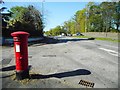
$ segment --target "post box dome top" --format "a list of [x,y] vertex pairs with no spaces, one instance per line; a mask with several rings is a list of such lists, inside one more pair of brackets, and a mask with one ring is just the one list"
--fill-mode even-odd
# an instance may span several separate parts
[[25,35],[29,36],[29,33],[22,31],[19,31],[11,33],[11,36],[14,36],[12,37],[16,36]]

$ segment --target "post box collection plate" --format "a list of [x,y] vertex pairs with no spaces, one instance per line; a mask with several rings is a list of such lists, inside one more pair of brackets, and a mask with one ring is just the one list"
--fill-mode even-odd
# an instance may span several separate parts
[[16,52],[20,52],[20,45],[16,44]]

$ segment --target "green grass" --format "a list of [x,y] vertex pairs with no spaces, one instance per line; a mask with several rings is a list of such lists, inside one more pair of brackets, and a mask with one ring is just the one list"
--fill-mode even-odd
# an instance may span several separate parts
[[84,36],[75,36],[73,37],[82,38],[95,38],[97,40],[109,41],[114,42],[120,42],[120,39],[118,40],[110,38],[97,37]]
[[96,40],[102,40],[114,42],[120,42],[120,40],[113,39],[109,38],[102,38],[96,37]]
[[81,38],[92,38],[89,36],[74,36],[72,37]]

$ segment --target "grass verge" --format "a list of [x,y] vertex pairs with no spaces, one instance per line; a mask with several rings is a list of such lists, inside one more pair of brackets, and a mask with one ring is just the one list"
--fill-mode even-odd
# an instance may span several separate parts
[[96,37],[84,36],[75,36],[73,37],[82,38],[95,38],[97,40],[109,41],[114,42],[120,42],[120,39],[116,40],[118,39],[107,38],[101,37]]

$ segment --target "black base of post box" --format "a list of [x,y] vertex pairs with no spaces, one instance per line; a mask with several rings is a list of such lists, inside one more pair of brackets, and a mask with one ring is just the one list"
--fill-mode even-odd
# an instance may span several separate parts
[[28,78],[29,78],[29,70],[24,70],[26,71],[18,71],[20,72],[16,71],[16,79],[18,80],[22,80]]

